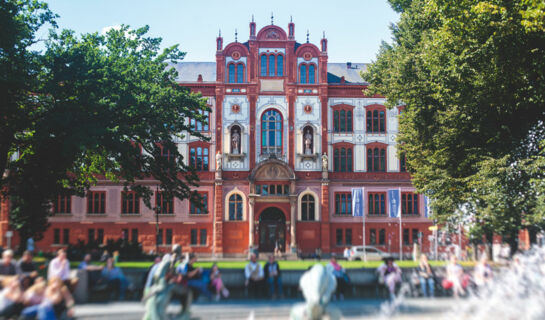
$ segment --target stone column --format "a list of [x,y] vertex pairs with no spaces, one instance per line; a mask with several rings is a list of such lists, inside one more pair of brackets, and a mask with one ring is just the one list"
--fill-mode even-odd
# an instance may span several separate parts
[[255,228],[254,221],[254,208],[255,200],[252,196],[249,199],[249,212],[248,216],[249,222],[249,244],[248,242],[249,249],[253,249],[254,247],[254,232]]
[[290,219],[290,239],[291,237],[290,245],[292,252],[296,253],[296,246],[297,248],[296,241],[296,227],[297,213],[296,215],[297,209],[297,200],[295,196],[291,196],[290,199],[290,214],[291,212]]

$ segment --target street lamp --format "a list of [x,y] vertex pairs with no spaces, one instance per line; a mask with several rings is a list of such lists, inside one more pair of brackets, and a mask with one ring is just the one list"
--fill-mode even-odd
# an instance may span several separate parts
[[156,209],[155,207],[156,215],[155,213],[156,219],[156,254],[159,254],[159,215],[160,211],[159,198],[159,185],[157,185],[156,190],[156,194],[155,198],[156,202]]

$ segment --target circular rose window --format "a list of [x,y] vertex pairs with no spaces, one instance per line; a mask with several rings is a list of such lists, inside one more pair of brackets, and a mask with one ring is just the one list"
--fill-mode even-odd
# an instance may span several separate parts
[[309,114],[310,113],[312,112],[312,106],[308,105],[305,105],[304,108],[305,113]]
[[231,56],[234,60],[238,60],[241,56],[240,52],[236,51],[234,51]]
[[240,111],[240,106],[237,104],[233,104],[231,108],[233,113],[239,113]]

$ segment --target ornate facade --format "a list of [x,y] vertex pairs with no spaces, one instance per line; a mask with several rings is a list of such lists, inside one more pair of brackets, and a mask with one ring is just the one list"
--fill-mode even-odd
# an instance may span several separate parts
[[[187,120],[211,139],[207,143],[189,135],[177,142],[181,154],[198,169],[201,181],[199,189],[205,199],[207,210],[201,210],[184,201],[166,201],[157,195],[160,247],[165,250],[173,243],[181,243],[186,251],[224,255],[243,254],[252,247],[264,252],[277,249],[288,252],[314,253],[319,247],[322,252],[339,252],[348,246],[362,244],[362,217],[352,217],[350,189],[364,186],[366,243],[391,252],[399,252],[400,227],[398,218],[389,218],[387,189],[401,189],[403,211],[401,228],[404,251],[411,252],[413,242],[420,241],[424,251],[429,251],[428,231],[431,221],[424,217],[424,198],[415,193],[403,159],[398,158],[395,141],[398,130],[398,119],[403,108],[385,109],[385,98],[378,96],[365,96],[362,91],[366,85],[359,75],[366,64],[345,63],[328,63],[327,40],[324,35],[318,46],[308,42],[300,43],[295,40],[295,24],[289,23],[287,31],[273,24],[264,27],[256,34],[256,24],[251,21],[249,39],[243,43],[235,41],[224,46],[221,35],[216,40],[216,61],[208,63],[185,62],[173,65],[179,72],[179,83],[206,97],[212,110],[209,114],[209,124]],[[51,226],[37,247],[48,250],[81,240],[101,242],[122,237],[140,242],[147,251],[155,249],[156,233],[156,212],[145,207],[140,199],[122,193],[122,187],[109,181],[100,181],[85,198],[59,198],[55,204],[56,212],[51,218]],[[156,180],[141,181],[155,189]]]

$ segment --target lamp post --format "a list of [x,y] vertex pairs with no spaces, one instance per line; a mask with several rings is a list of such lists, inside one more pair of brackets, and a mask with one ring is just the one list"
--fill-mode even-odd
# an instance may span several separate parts
[[159,254],[159,215],[160,211],[159,198],[159,185],[157,185],[156,190],[156,208],[155,206],[156,215],[155,213],[156,219],[156,254]]

